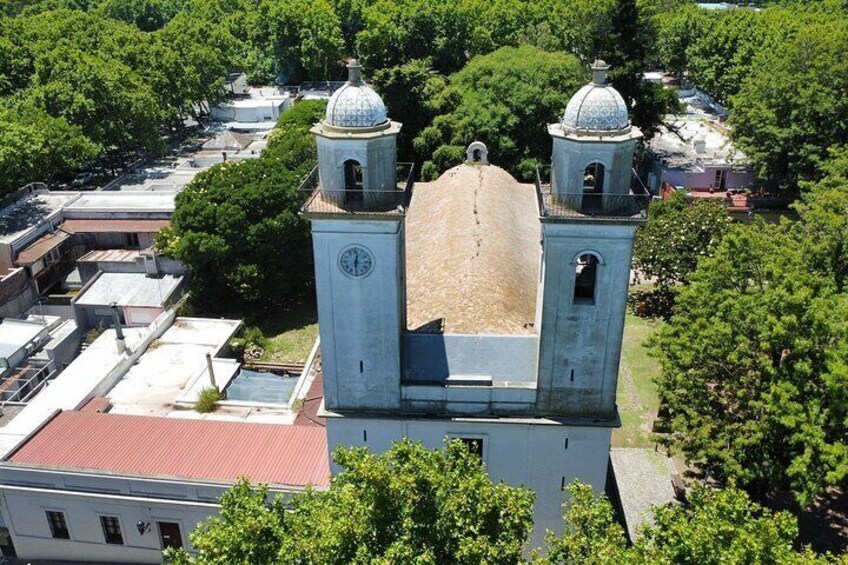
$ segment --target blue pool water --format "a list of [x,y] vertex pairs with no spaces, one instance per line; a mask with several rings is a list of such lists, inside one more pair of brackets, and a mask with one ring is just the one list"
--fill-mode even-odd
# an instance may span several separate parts
[[288,403],[298,381],[298,376],[281,376],[273,373],[250,370],[242,368],[229,384],[226,389],[226,396],[228,400],[235,400],[264,403],[283,404]]

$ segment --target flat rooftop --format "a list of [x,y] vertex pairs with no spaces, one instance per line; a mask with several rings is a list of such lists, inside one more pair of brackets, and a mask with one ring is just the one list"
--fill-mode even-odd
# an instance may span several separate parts
[[96,191],[82,194],[78,199],[64,207],[67,212],[163,212],[172,213],[175,208],[175,197],[178,192],[126,191]]
[[[241,321],[192,318],[178,318],[162,336],[153,342],[139,359],[106,395],[112,405],[110,412],[118,414],[168,416],[188,418],[240,419],[246,415],[240,412],[231,414],[224,409],[205,415],[177,406],[176,402],[192,389],[209,385],[206,358],[207,353],[214,357],[221,352],[241,325]],[[213,359],[213,368],[217,379],[224,381],[232,369],[227,367],[235,365],[232,360]],[[218,382],[221,387],[224,382]]]
[[299,487],[310,485],[321,487],[329,486],[330,471],[326,432],[324,428],[307,426],[279,426],[236,422],[175,420],[167,418],[135,416],[89,411],[69,411],[58,414],[7,459],[7,463],[21,466],[80,471],[91,471],[122,475],[234,482],[241,476],[248,476],[252,482]]
[[[110,386],[110,374],[127,357],[116,348],[116,338],[114,330],[108,329],[91,344],[60,374],[45,388],[12,420],[0,430],[0,452],[5,453],[34,431],[57,410],[73,410],[79,407],[101,387]],[[130,350],[135,350],[148,332],[148,328],[125,328],[124,333],[127,346]]]
[[[0,322],[0,358],[7,358],[25,346],[40,334],[46,330],[48,326],[44,325],[40,320],[19,320],[7,318]],[[55,321],[55,316],[49,319]]]
[[46,221],[53,215],[61,210],[66,204],[79,196],[77,192],[54,192],[38,191],[24,197],[0,211],[0,241],[7,242],[13,241],[26,231]]
[[407,313],[409,330],[431,328],[442,320],[444,333],[477,334],[533,334],[540,255],[540,223],[534,185],[520,183],[504,170],[495,166],[460,165],[447,171],[434,182],[416,184],[406,224],[407,282]]
[[[744,167],[748,158],[740,151],[735,148],[725,127],[714,120],[698,116],[669,116],[668,125],[662,125],[657,133],[648,143],[648,148],[668,168],[697,172],[703,172],[707,166],[726,165]],[[695,150],[696,141],[702,141],[704,145],[702,151]]]
[[115,273],[103,272],[77,297],[75,303],[80,306],[101,306],[115,303],[120,306],[131,307],[160,307],[167,303],[169,297],[183,280],[183,276],[165,275],[152,277],[144,273]]
[[105,250],[96,250],[88,252],[77,260],[77,262],[124,262],[133,263],[139,259],[142,255],[141,251],[137,250],[115,249],[109,249]]

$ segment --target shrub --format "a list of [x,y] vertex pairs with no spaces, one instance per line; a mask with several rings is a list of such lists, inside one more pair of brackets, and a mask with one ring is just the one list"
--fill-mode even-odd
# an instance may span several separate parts
[[200,391],[195,406],[195,410],[200,413],[209,413],[214,412],[217,408],[217,402],[221,399],[221,395],[217,388],[213,387],[207,387]]

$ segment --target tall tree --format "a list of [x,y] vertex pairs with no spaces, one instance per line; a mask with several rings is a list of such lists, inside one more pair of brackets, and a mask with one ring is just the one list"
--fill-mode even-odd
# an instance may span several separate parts
[[609,564],[646,565],[698,564],[703,565],[740,565],[758,563],[771,563],[785,565],[822,565],[838,562],[829,555],[818,556],[808,548],[795,549],[798,532],[797,520],[787,512],[773,513],[752,502],[744,492],[735,489],[719,490],[696,488],[689,496],[687,504],[654,508],[654,523],[646,525],[631,547],[627,545],[622,527],[615,519],[612,506],[604,495],[596,498],[588,486],[575,483],[567,487],[572,498],[565,506],[565,530],[562,536],[549,535],[547,542],[548,555],[537,559],[536,565],[605,565]]
[[60,172],[77,169],[95,158],[99,152],[99,147],[88,140],[83,134],[81,128],[71,125],[63,118],[52,117],[44,111],[26,104],[22,104],[11,108],[0,107],[0,194],[17,190],[28,182],[49,181]]
[[660,85],[642,80],[643,73],[648,69],[649,56],[651,52],[651,42],[655,34],[651,21],[643,17],[636,0],[616,0],[611,16],[609,32],[601,44],[601,52],[611,66],[610,78],[613,85],[620,93],[628,106],[632,123],[640,128],[647,137],[653,135],[666,113],[676,108],[676,98],[672,91],[667,91]]
[[156,243],[160,250],[183,261],[194,273],[192,281],[196,304],[221,315],[229,314],[240,308],[259,308],[300,299],[311,288],[312,260],[309,227],[298,211],[306,196],[296,192],[304,176],[316,162],[315,145],[308,130],[324,107],[324,102],[302,102],[284,114],[279,121],[283,135],[276,134],[263,155],[253,160],[224,162],[202,172],[178,195],[171,227],[160,233]]
[[377,71],[373,78],[373,84],[386,105],[389,116],[403,121],[403,128],[398,136],[398,155],[401,160],[415,161],[412,141],[426,127],[430,124],[437,110],[436,98],[445,88],[447,80],[430,69],[429,60],[413,60],[399,66]]
[[517,176],[532,179],[536,164],[550,158],[551,142],[544,125],[558,120],[571,96],[586,80],[586,72],[576,57],[561,53],[549,53],[528,45],[517,47],[504,47],[490,54],[476,57],[459,72],[450,77],[450,84],[436,99],[441,114],[414,141],[415,153],[434,162],[427,167],[434,175],[464,160],[464,147],[476,139],[487,144],[492,159]]
[[844,143],[848,136],[848,98],[844,94],[848,87],[848,18],[828,18],[806,26],[778,49],[764,51],[757,57],[749,74],[738,93],[732,100],[734,109],[731,118],[734,140],[749,157],[760,180],[770,188],[794,194],[798,192],[802,182],[819,180],[824,174],[822,164],[827,158],[827,148]]
[[290,497],[288,512],[279,499],[268,503],[266,489],[253,490],[243,482],[223,497],[221,516],[210,519],[189,536],[198,553],[168,552],[175,565],[239,563],[329,563],[360,565],[405,563],[443,565],[514,565],[521,560],[522,548],[531,527],[532,491],[491,482],[481,461],[458,441],[449,442],[444,449],[433,451],[406,439],[380,455],[369,454],[365,448],[339,449],[333,455],[343,470],[333,480],[329,489],[322,492],[310,491]]
[[344,41],[341,29],[341,23],[331,4],[326,0],[309,1],[305,0],[293,0],[286,2],[277,2],[273,0],[265,0],[259,4],[259,26],[255,32],[254,41],[269,43],[267,48],[273,55],[271,72],[279,79],[289,82],[296,82],[300,80],[326,80],[334,77],[332,73],[340,67],[339,63],[343,55]]
[[[730,228],[730,218],[724,205],[719,202],[690,198],[680,191],[668,200],[651,202],[647,224],[639,229],[633,251],[633,266],[639,276],[653,281],[656,285],[660,301],[670,307],[675,289],[688,283],[700,260],[713,254],[715,248]],[[670,309],[659,313],[669,315]]]
[[816,258],[804,252],[808,245],[802,230],[789,224],[776,226],[758,222],[749,226],[736,225],[715,250],[714,256],[701,260],[689,286],[680,291],[672,319],[654,336],[653,347],[663,366],[656,384],[668,409],[673,432],[667,441],[707,474],[722,482],[735,482],[760,498],[784,489],[791,490],[801,505],[807,505],[830,485],[844,485],[848,474],[848,445],[844,442],[848,428],[848,409],[846,352],[848,345],[848,295],[839,291],[832,276],[818,268]]

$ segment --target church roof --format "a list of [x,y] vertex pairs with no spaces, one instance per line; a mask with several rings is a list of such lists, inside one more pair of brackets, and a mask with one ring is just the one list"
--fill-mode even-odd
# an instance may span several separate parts
[[416,184],[407,220],[407,315],[409,330],[433,326],[433,322],[442,319],[444,333],[479,334],[531,334],[533,330],[540,252],[540,227],[534,186],[517,182],[508,172],[494,166],[461,165],[446,172],[434,182]]
[[386,124],[388,120],[386,108],[380,96],[370,87],[361,80],[361,70],[357,60],[351,60],[348,65],[349,79],[342,87],[335,91],[328,102],[326,113],[326,123],[332,126],[342,128],[370,128]]
[[580,133],[595,133],[618,132],[630,128],[630,122],[627,106],[620,93],[607,82],[607,72],[609,68],[603,61],[597,60],[593,65],[593,81],[584,86],[573,95],[568,104],[562,119],[562,123],[565,128]]

